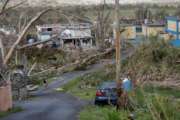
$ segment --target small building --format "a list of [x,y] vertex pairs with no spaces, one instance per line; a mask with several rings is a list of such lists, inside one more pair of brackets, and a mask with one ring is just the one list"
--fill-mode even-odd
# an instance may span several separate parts
[[165,31],[165,25],[164,24],[156,23],[147,23],[149,24],[144,24],[142,25],[142,29],[143,35],[148,37],[152,36],[156,36]]
[[91,31],[91,24],[87,23],[80,23],[76,24],[58,24],[40,25],[36,26],[37,30],[37,34],[38,38],[40,41],[44,41],[50,39],[53,35],[57,35],[58,36],[58,40],[57,38],[56,43],[59,43],[59,46],[63,48],[92,48],[93,46],[93,39],[94,41]]

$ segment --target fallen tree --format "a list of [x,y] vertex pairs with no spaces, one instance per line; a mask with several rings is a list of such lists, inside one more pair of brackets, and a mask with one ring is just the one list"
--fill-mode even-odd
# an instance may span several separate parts
[[52,67],[49,69],[42,71],[41,72],[30,75],[29,76],[30,78],[34,78],[38,77],[41,78],[45,78],[50,75],[59,75],[66,72],[77,70],[84,69],[88,66],[97,62],[98,60],[107,56],[110,54],[112,54],[115,49],[114,48],[111,48],[107,49],[103,52],[98,53],[94,55],[92,55],[86,58],[81,60],[77,60],[76,62],[72,63],[59,67],[58,66],[56,67]]
[[44,10],[38,13],[28,24],[21,33],[16,41],[12,46],[5,57],[4,61],[4,65],[6,65],[9,61],[9,60],[11,57],[17,46],[21,41],[24,36],[32,25],[33,23],[37,21],[40,17],[52,9],[47,9],[45,10]]

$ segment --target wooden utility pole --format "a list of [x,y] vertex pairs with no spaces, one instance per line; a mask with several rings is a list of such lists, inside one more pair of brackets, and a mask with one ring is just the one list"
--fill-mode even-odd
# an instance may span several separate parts
[[114,25],[116,33],[115,39],[116,39],[115,43],[116,51],[116,81],[119,89],[121,86],[120,74],[121,66],[121,44],[120,35],[119,20],[119,0],[115,0],[115,25]]
[[115,22],[114,26],[115,32],[115,38],[116,42],[115,40],[116,54],[116,75],[117,91],[118,98],[117,103],[117,110],[118,110],[123,106],[124,106],[123,98],[121,97],[123,97],[122,82],[121,77],[120,79],[121,65],[121,42],[120,37],[121,31],[120,33],[119,17],[119,0],[115,0]]

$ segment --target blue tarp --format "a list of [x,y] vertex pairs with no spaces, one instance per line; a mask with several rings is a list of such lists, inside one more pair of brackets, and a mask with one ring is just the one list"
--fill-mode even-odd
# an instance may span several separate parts
[[174,47],[180,47],[180,39],[178,39],[170,41],[170,44]]
[[132,84],[131,80],[130,80],[126,78],[125,78],[122,83],[123,90],[127,92],[133,91],[132,90]]

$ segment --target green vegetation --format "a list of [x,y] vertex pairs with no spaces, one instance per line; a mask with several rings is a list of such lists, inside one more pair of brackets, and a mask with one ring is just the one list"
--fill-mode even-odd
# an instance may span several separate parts
[[[176,120],[180,119],[180,115],[178,114],[180,111],[180,104],[179,100],[180,96],[180,90],[170,88],[154,86],[147,86],[147,85],[142,88],[137,88],[135,92],[135,95],[130,95],[130,99],[134,107],[135,111],[132,112],[135,114],[137,120],[152,120],[153,118],[165,120]],[[89,74],[77,78],[64,86],[64,90],[82,99],[89,100],[93,100],[95,96],[96,87],[102,82],[108,80],[113,80],[113,75],[107,73],[106,69],[103,69],[98,71],[94,73]],[[122,110],[118,112],[115,109],[115,107],[109,106],[100,107],[94,106],[87,106],[80,114],[80,120],[90,120],[94,119],[103,120],[126,120],[131,112]]]
[[151,82],[155,81],[160,83],[162,81],[168,81],[166,85],[171,87],[170,85],[176,86],[176,84],[171,84],[176,82],[180,77],[179,74],[180,66],[178,62],[180,58],[180,49],[178,48],[171,47],[170,45],[165,42],[161,40],[158,40],[157,37],[153,37],[151,38],[150,39],[149,44],[144,44],[137,49],[135,54],[129,59],[126,60],[123,65],[123,71],[122,69],[123,74],[128,74],[140,82],[143,81],[151,81]]
[[144,91],[150,93],[154,93],[159,94],[163,96],[167,96],[176,98],[180,98],[180,90],[179,89],[175,89],[166,87],[150,86],[145,85],[147,86],[144,87]]
[[19,107],[14,107],[16,108],[13,108],[9,110],[6,112],[0,112],[0,118],[7,116],[10,114],[11,114],[23,111],[23,109]]
[[117,112],[115,108],[110,106],[111,107],[103,107],[93,106],[89,106],[87,107],[85,108],[87,109],[83,109],[85,110],[81,112],[79,118],[80,116],[80,120],[125,120],[128,118],[126,117],[128,114],[129,113],[125,111]]
[[[141,113],[138,113],[141,111],[145,118],[143,119],[152,120],[150,119],[167,120],[176,120],[180,119],[180,114],[179,116],[180,108],[179,110],[180,105],[179,98],[180,97],[176,98],[175,97],[177,94],[174,92],[178,90],[176,90],[169,92],[170,93],[166,92],[166,96],[163,92],[164,92],[164,88],[158,87],[153,88],[153,92],[149,88],[148,90],[146,85],[145,87],[136,89],[135,94],[135,96],[131,96],[131,102],[132,100],[135,106],[135,112],[137,115],[141,115]],[[159,90],[163,89],[162,90],[162,91]],[[171,94],[174,93],[176,94]],[[139,120],[141,120],[140,118]]]
[[[179,97],[180,90],[178,90],[170,88],[158,87],[149,86],[145,86],[142,88],[137,88],[135,92],[135,95],[131,95],[130,98],[132,104],[135,110],[133,112],[135,115],[137,120],[152,120],[153,118],[165,120],[176,120],[180,119],[180,114],[179,116],[180,108],[180,104],[179,100],[180,96]],[[98,72],[79,77],[69,84],[64,85],[64,89],[74,95],[83,99],[93,100],[95,96],[95,94],[96,86],[101,82],[105,80],[107,80],[105,76],[106,76],[105,73],[103,77],[103,72],[98,71]],[[94,119],[103,120],[126,120],[131,112],[127,110],[127,111],[122,110],[118,112],[114,109],[116,108],[112,106],[96,107],[98,106],[87,106],[80,114],[80,120],[90,120]],[[86,86],[90,86],[88,87],[79,87],[86,83]],[[90,82],[87,81],[92,81]]]
[[96,106],[89,106],[84,109],[80,114],[80,120],[91,120],[95,119],[102,120],[127,120],[130,114],[134,114],[136,120],[154,120],[152,119],[159,120],[179,120],[180,118],[180,114],[179,116],[180,108],[179,110],[180,104],[180,103],[175,102],[172,100],[171,99],[158,96],[148,96],[146,99],[142,94],[138,93],[139,94],[135,97],[137,98],[132,100],[135,102],[136,100],[138,101],[135,109],[133,112],[127,111],[129,110],[124,110],[116,111],[115,107],[111,106],[100,106],[102,107]]
[[[101,82],[106,81],[114,80],[114,76],[115,76],[113,71],[111,67],[106,67],[107,69],[100,70],[96,72],[79,77],[75,79],[63,86],[63,89],[68,92],[74,94],[74,95],[79,97],[83,99],[85,99],[92,100],[90,99],[94,98],[95,92],[97,87]],[[110,66],[109,64],[108,66]]]

